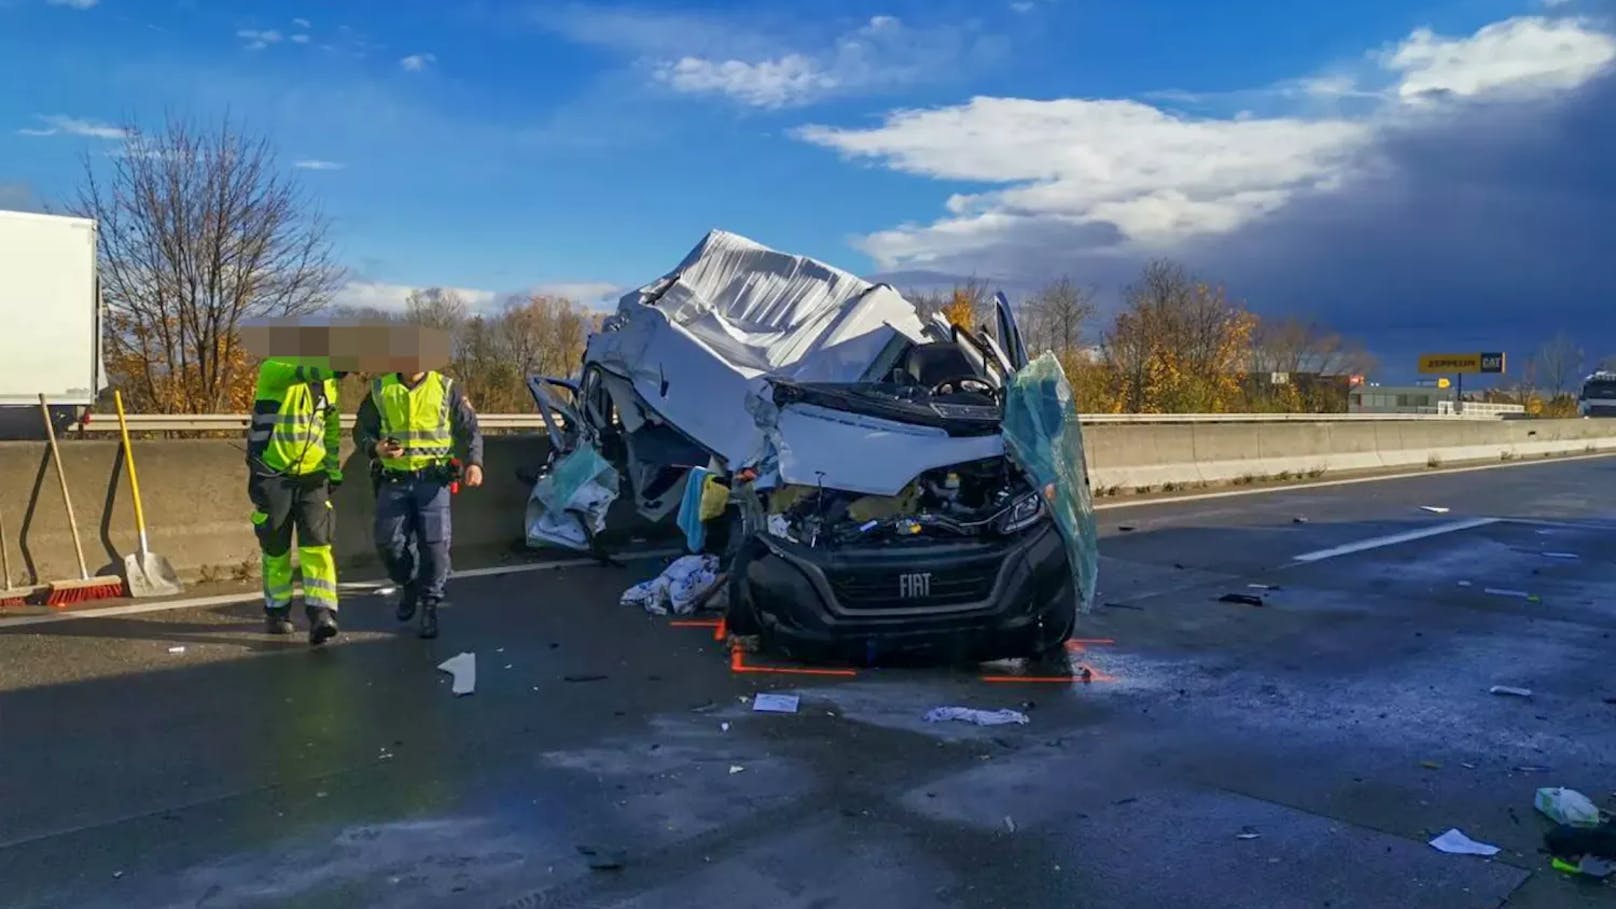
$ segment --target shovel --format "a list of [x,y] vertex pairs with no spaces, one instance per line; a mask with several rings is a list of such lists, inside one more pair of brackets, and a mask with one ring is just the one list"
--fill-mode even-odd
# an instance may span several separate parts
[[138,533],[138,548],[136,553],[126,556],[124,560],[125,578],[130,595],[137,598],[175,595],[182,590],[177,574],[167,559],[151,552],[148,547],[147,534],[135,463],[120,392],[115,389],[114,394],[125,460],[128,470]]

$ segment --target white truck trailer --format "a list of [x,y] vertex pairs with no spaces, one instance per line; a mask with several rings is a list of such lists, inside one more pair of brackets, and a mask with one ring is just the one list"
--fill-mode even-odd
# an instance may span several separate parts
[[105,374],[102,358],[102,315],[97,282],[97,224],[93,219],[0,210],[0,412],[0,437],[33,436],[29,424],[42,434],[38,411],[38,395],[44,394],[54,413],[65,415],[94,404],[103,387]]

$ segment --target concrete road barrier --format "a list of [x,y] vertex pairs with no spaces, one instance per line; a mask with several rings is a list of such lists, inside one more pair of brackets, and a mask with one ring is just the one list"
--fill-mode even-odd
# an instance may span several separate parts
[[[1102,492],[1157,490],[1388,468],[1419,468],[1616,450],[1616,421],[1584,420],[1098,424],[1084,430],[1092,486]],[[166,556],[189,581],[247,579],[258,574],[257,548],[248,524],[247,476],[241,443],[227,440],[151,440],[135,442],[153,549]],[[6,524],[15,585],[76,576],[77,569],[60,493],[43,442],[0,442],[0,505]],[[454,550],[461,555],[519,548],[528,487],[516,476],[522,468],[537,468],[548,454],[548,439],[538,434],[487,437],[485,487],[462,492],[454,501]],[[133,514],[118,442],[74,439],[61,446],[91,571],[115,571],[134,544]],[[349,481],[337,493],[337,553],[342,570],[375,574],[371,526],[374,507],[364,461],[345,445],[343,458]],[[629,535],[645,532],[632,524],[633,506],[626,495],[615,507],[615,518],[629,518]]]

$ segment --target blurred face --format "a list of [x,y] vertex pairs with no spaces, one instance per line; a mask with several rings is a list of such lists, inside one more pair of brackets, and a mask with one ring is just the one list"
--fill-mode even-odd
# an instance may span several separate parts
[[376,374],[401,373],[412,376],[446,365],[450,358],[450,339],[448,333],[441,330],[396,323],[343,322],[317,325],[297,320],[282,320],[244,328],[240,333],[246,349],[262,357],[306,357],[328,358],[334,370]]

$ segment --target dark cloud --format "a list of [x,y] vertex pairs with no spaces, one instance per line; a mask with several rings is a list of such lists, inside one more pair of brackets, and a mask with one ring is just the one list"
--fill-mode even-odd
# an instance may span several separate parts
[[1556,102],[1448,104],[1441,114],[1387,129],[1350,180],[1331,192],[1298,197],[1274,214],[1237,232],[1187,248],[1181,254],[1193,265],[1224,280],[1259,312],[1311,315],[1363,338],[1393,368],[1423,349],[1506,349],[1519,360],[1561,328],[1576,336],[1592,358],[1616,351],[1616,77],[1613,73]]

